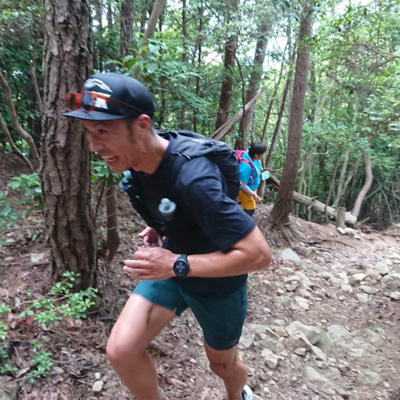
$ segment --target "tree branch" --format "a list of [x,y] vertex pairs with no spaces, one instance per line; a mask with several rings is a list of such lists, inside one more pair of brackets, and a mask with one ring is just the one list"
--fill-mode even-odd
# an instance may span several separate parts
[[0,120],[2,128],[12,148],[17,155],[27,164],[29,168],[33,174],[34,170],[30,162],[20,151],[15,144],[4,120],[2,114],[0,114]]
[[5,93],[7,102],[9,109],[12,121],[13,126],[16,131],[28,144],[32,155],[34,168],[36,169],[39,165],[40,159],[37,148],[31,135],[23,129],[20,125],[17,120],[17,115],[11,96],[11,92],[2,72],[0,69],[0,85],[2,86]]

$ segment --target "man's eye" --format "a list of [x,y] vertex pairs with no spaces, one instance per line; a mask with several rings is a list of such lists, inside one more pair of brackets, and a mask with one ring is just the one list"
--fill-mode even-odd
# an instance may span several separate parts
[[107,132],[107,131],[103,129],[99,129],[98,133],[102,135],[106,134]]

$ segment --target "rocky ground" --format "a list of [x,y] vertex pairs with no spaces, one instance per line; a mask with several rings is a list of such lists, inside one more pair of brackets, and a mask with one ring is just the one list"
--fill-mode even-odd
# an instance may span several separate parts
[[[257,223],[271,242],[273,261],[271,269],[249,276],[249,313],[240,344],[240,353],[249,367],[249,383],[258,399],[306,400],[341,399],[364,400],[400,400],[400,340],[398,331],[400,290],[400,224],[383,232],[344,230],[340,233],[333,225],[323,226],[291,217],[291,222],[304,236],[303,240],[278,241],[270,237],[267,226],[271,205],[264,205],[259,208],[255,216]],[[0,400],[54,400],[127,399],[131,398],[116,376],[106,358],[105,347],[108,334],[134,283],[122,274],[122,263],[139,243],[136,234],[141,228],[132,212],[126,215],[127,204],[122,202],[122,242],[119,253],[111,266],[100,265],[101,309],[90,315],[88,320],[66,320],[47,327],[29,321],[11,326],[6,344],[12,361],[19,369],[16,374],[0,375]],[[205,400],[225,398],[221,382],[210,372],[203,348],[201,333],[190,312],[175,320],[150,346],[149,351],[156,360],[160,386],[167,399]],[[22,292],[28,288],[37,293],[46,293],[50,286],[47,249],[40,236],[33,241],[34,229],[26,231],[11,230],[2,234],[7,244],[0,247],[0,302],[18,308]],[[32,366],[25,357],[31,349],[33,339],[40,340],[51,353],[54,365],[48,376],[29,384],[23,376]],[[37,216],[30,224],[42,224]]]

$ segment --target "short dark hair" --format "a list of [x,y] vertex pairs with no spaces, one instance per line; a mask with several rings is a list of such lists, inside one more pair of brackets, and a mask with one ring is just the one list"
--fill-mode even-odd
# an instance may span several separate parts
[[252,143],[249,149],[249,153],[250,157],[252,157],[256,154],[262,154],[266,152],[266,146],[263,142],[257,141],[256,141]]

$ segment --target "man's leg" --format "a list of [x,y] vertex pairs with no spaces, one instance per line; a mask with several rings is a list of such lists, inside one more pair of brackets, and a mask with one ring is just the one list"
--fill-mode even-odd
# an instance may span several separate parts
[[159,400],[157,373],[154,365],[146,350],[153,338],[157,336],[160,332],[175,316],[175,312],[153,303],[141,296],[136,294],[132,294],[125,306],[114,327],[107,344],[107,354],[118,375],[131,392],[136,396],[137,400]]
[[228,350],[215,350],[205,343],[205,348],[207,356],[210,362],[210,367],[213,372],[221,378],[223,379],[227,394],[226,400],[242,400],[242,390],[246,382],[248,372],[247,368],[240,358],[237,352],[237,345]]

